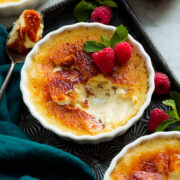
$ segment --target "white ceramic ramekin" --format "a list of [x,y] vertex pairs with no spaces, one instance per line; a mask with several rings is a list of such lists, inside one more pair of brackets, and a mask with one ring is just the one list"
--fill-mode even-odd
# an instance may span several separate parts
[[174,132],[162,132],[152,133],[154,134],[144,136],[139,138],[135,141],[125,146],[118,155],[115,156],[112,161],[104,176],[104,180],[111,180],[110,176],[112,172],[115,168],[117,163],[128,151],[128,150],[132,149],[136,147],[142,143],[148,141],[150,141],[157,138],[166,138],[171,137],[180,138],[180,132],[176,131],[172,131]]
[[115,31],[116,28],[112,26],[109,26],[98,23],[76,23],[76,24],[64,26],[57,30],[52,32],[47,35],[35,45],[31,52],[27,55],[24,65],[21,72],[21,81],[20,86],[25,104],[26,104],[30,111],[33,116],[46,128],[52,131],[58,135],[64,138],[71,139],[79,143],[89,143],[93,144],[101,142],[106,141],[112,140],[115,137],[124,133],[136,122],[140,119],[145,109],[147,108],[151,101],[151,97],[153,93],[154,89],[154,70],[152,66],[150,58],[140,43],[138,42],[130,35],[128,37],[132,44],[138,48],[141,55],[145,59],[148,72],[149,72],[149,89],[147,93],[145,102],[144,103],[141,107],[136,115],[128,121],[128,123],[123,126],[118,128],[111,132],[100,134],[94,136],[86,135],[78,136],[68,132],[63,132],[56,128],[51,125],[48,124],[44,118],[37,113],[35,108],[32,102],[31,101],[29,91],[26,85],[27,83],[27,76],[26,72],[27,70],[30,66],[32,57],[38,52],[40,48],[43,44],[51,39],[51,37],[61,34],[63,31],[67,30],[74,29],[81,26],[91,28],[96,28],[96,27],[105,29]]
[[2,15],[2,17],[15,15],[19,15],[21,14],[23,10],[30,8],[35,8],[35,7],[43,2],[47,1],[45,0],[22,0],[18,2],[7,3],[3,4],[0,4],[0,18]]

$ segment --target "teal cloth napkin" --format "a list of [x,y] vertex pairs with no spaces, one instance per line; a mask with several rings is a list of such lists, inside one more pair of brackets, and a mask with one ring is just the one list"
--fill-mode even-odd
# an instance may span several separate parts
[[[3,98],[0,103],[0,179],[10,180],[9,179],[15,180],[18,179],[24,180],[47,179],[57,179],[64,180],[62,179],[73,180],[91,180],[95,179],[90,169],[86,164],[76,157],[70,154],[50,146],[32,141],[17,125],[20,118],[20,108],[23,103],[21,94],[19,86],[20,84],[20,71],[23,64],[17,64],[14,71]],[[0,24],[0,86],[1,86],[5,77],[10,66],[9,64],[10,62],[5,52],[5,45],[8,33]]]

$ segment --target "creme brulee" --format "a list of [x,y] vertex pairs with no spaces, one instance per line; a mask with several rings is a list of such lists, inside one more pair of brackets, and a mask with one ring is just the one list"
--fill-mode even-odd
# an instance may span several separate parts
[[42,45],[36,54],[32,59],[31,65],[27,71],[28,82],[27,86],[30,93],[30,98],[38,113],[41,116],[47,121],[47,123],[59,129],[64,132],[70,132],[76,135],[96,135],[106,132],[110,132],[121,126],[124,126],[131,118],[135,116],[145,101],[147,92],[149,88],[148,79],[148,73],[145,61],[140,54],[138,49],[132,45],[132,56],[128,62],[121,66],[115,65],[113,72],[108,75],[103,75],[93,61],[91,55],[83,51],[82,46],[85,41],[90,40],[99,41],[101,35],[104,35],[110,38],[114,32],[107,30],[103,30],[99,28],[90,28],[80,27],[73,30],[65,31],[53,37]]
[[116,180],[132,180],[136,179],[143,180],[179,180],[180,178],[180,139],[178,138],[158,138],[144,142],[141,144],[127,151],[125,155],[118,161],[115,168],[111,174],[111,178],[109,179]]
[[27,53],[36,43],[38,41],[42,38],[43,28],[42,19],[41,14],[34,10],[29,9],[31,10],[24,10],[22,14],[21,14],[19,18],[16,22],[9,35],[9,37],[7,43],[8,48],[10,48],[17,51],[21,54],[27,54]]

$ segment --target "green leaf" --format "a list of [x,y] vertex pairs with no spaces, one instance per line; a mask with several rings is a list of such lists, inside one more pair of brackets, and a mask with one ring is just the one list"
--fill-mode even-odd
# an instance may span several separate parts
[[166,111],[166,112],[169,116],[170,118],[175,119],[176,119],[176,113],[175,115],[174,111]]
[[174,115],[176,119],[179,119],[179,116],[177,112],[175,101],[171,99],[167,100],[166,100],[162,102],[164,105],[169,106],[171,107]]
[[178,114],[179,116],[180,114],[180,93],[176,91],[171,91],[170,94],[171,100],[172,98],[175,102]]
[[170,120],[166,120],[161,123],[156,129],[156,132],[162,131],[166,129],[169,125],[178,121],[180,120],[175,119],[177,120],[171,119]]
[[179,125],[177,126],[171,130],[175,131],[180,131],[180,126]]
[[83,49],[87,52],[96,52],[105,48],[106,47],[102,44],[95,41],[86,41],[83,45]]
[[110,7],[118,7],[118,5],[116,4],[117,3],[112,0],[103,0],[98,2],[102,5],[104,5]]
[[175,104],[174,100],[170,99],[168,100],[164,100],[162,103],[167,106],[169,106],[173,108],[174,108]]
[[102,43],[105,47],[110,47],[110,42],[108,38],[106,36],[102,35],[101,35],[100,39]]
[[128,31],[126,27],[122,25],[121,25],[117,27],[116,26],[116,30],[112,37],[111,36],[110,43],[112,48],[114,48],[114,46],[118,44],[120,42],[125,41],[128,37]]
[[86,2],[85,0],[81,0],[74,8],[73,13],[77,20],[80,21],[85,21],[89,18],[90,12],[96,8],[97,6],[91,2]]

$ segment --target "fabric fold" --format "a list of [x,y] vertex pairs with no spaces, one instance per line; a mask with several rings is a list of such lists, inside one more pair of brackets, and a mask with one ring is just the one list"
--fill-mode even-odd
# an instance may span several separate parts
[[[54,180],[58,179],[63,180],[63,179],[72,180],[91,180],[95,179],[94,175],[88,166],[82,161],[78,158],[72,155],[54,147],[47,145],[38,143],[31,140],[17,125],[20,120],[21,108],[24,105],[20,89],[20,71],[22,67],[23,63],[16,65],[9,83],[4,95],[0,103],[0,161],[1,165],[0,172],[0,179],[7,179],[5,180],[14,179],[29,180],[46,179],[50,179]],[[1,86],[9,69],[10,65],[9,66],[10,61],[6,54],[5,47],[6,41],[8,34],[6,30],[0,25],[0,86]]]

